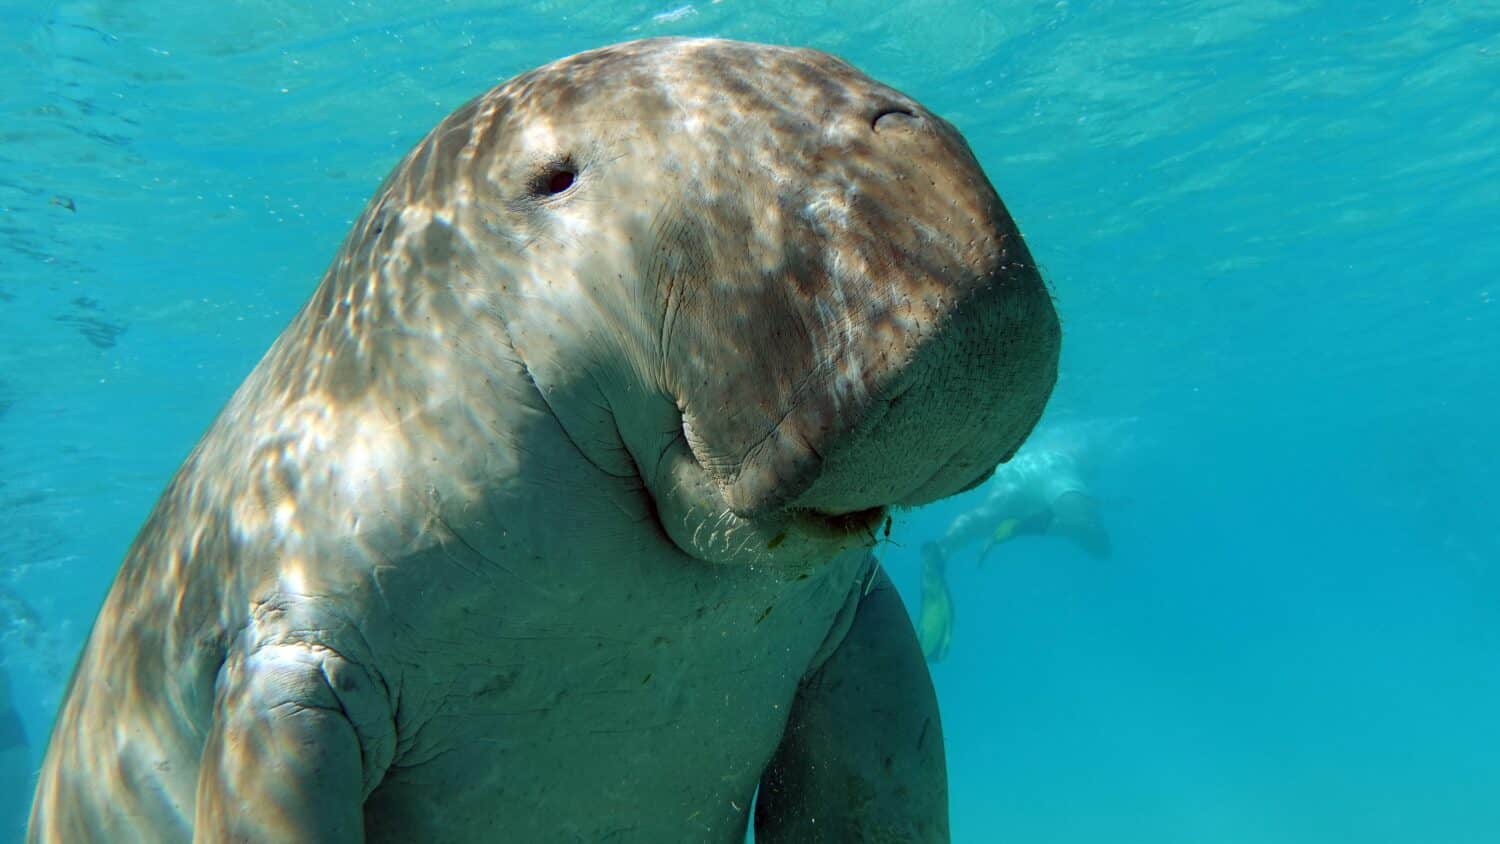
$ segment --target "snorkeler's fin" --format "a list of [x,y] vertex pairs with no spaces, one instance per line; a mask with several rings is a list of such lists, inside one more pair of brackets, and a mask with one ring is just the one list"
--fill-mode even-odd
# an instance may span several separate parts
[[1021,520],[1014,518],[1008,518],[1001,521],[996,527],[991,537],[980,550],[977,559],[977,565],[983,566],[988,556],[998,545],[1002,544],[1015,536],[1021,524]]
[[993,533],[991,540],[991,545],[1003,543],[1013,537],[1016,533],[1017,529],[1020,525],[1020,520],[1015,518],[1007,518],[1000,522]]
[[944,573],[944,559],[935,545],[930,544],[923,549],[924,555],[921,583],[921,602],[917,627],[918,638],[924,655],[931,662],[941,661],[946,655],[951,644],[953,624],[953,604]]

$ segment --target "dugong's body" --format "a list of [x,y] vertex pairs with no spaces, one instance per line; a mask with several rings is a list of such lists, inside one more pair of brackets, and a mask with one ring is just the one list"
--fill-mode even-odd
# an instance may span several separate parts
[[272,347],[177,474],[134,543],[99,616],[60,713],[32,812],[31,839],[50,842],[305,841],[740,841],[757,786],[760,841],[938,841],[948,837],[942,740],[933,693],[904,608],[868,553],[887,507],[921,504],[975,485],[1015,450],[1038,418],[1054,381],[1060,333],[1050,299],[1014,226],[957,132],[911,100],[821,53],[708,40],[649,40],[581,54],[509,81],[446,118],[396,169],[354,227],[313,299]]

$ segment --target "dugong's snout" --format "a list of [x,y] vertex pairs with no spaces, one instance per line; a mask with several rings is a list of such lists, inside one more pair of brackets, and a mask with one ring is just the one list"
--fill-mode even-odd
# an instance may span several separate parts
[[888,110],[873,121],[872,132],[894,178],[874,179],[862,189],[878,198],[878,207],[906,209],[904,214],[874,214],[850,224],[870,227],[864,236],[887,244],[887,262],[863,260],[872,293],[853,323],[868,315],[867,327],[855,332],[847,354],[865,373],[865,401],[847,402],[833,411],[834,422],[826,430],[816,474],[791,504],[824,513],[842,513],[880,506],[918,506],[964,490],[979,482],[1014,453],[1039,419],[1056,379],[1061,334],[1051,297],[1014,222],[957,131],[941,119],[915,106]]
[[[956,129],[910,100],[894,97],[876,101],[850,120],[842,167],[809,173],[802,218],[815,237],[805,247],[820,259],[792,267],[791,300],[761,313],[762,327],[741,343],[808,350],[797,366],[770,370],[762,380],[765,429],[725,479],[725,500],[737,514],[748,517],[787,508],[829,516],[864,513],[887,506],[915,506],[954,494],[980,481],[1016,450],[1039,418],[1055,381],[1061,333],[1049,293],[1012,219]],[[707,420],[701,442],[714,443]]]
[[[898,271],[869,279],[869,287],[885,298],[864,300],[843,321],[848,333],[802,374],[795,400],[738,464],[716,461],[691,415],[683,423],[696,466],[725,472],[715,487],[730,512],[747,523],[787,523],[813,543],[844,536],[855,542],[869,541],[888,507],[922,505],[962,491],[980,482],[1019,448],[1041,415],[1056,379],[1060,334],[1052,301],[1017,236],[1010,236],[1008,250],[994,253],[991,269],[925,290]],[[767,546],[774,549],[786,533],[775,530]]]
[[[1060,334],[1051,301],[1028,256],[1020,260],[998,257],[992,270],[951,285],[939,296],[912,295],[900,278],[886,282],[896,308],[907,318],[888,315],[870,322],[853,352],[866,372],[868,388],[862,399],[829,405],[812,412],[828,422],[813,430],[797,432],[814,455],[804,487],[789,500],[790,507],[831,515],[856,513],[879,507],[922,505],[959,492],[981,481],[1015,452],[1039,419],[1056,378]],[[1024,251],[1016,237],[1010,249]],[[787,424],[801,423],[794,413]]]
[[864,407],[847,409],[857,420],[842,434],[826,438],[818,471],[805,490],[791,501],[792,506],[835,515],[880,506],[919,506],[959,492],[978,483],[1015,452],[1038,421],[1055,381],[1059,345],[1056,319],[1039,278],[1022,282],[997,272],[961,292],[929,318],[935,326],[926,336],[870,336],[868,354],[885,365],[885,386],[872,394]]

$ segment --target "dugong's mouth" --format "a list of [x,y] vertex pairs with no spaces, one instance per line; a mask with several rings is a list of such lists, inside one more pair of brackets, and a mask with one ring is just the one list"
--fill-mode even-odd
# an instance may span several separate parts
[[712,563],[761,565],[801,573],[826,563],[847,550],[874,546],[888,509],[885,505],[846,512],[833,512],[803,507],[791,507],[746,517],[734,514],[720,487],[701,466],[681,438],[664,455],[653,483],[649,483],[661,525],[678,549],[694,558]]
[[812,536],[841,539],[856,535],[875,539],[877,530],[887,515],[888,507],[878,506],[851,512],[835,514],[814,510],[791,510],[792,522],[796,529]]

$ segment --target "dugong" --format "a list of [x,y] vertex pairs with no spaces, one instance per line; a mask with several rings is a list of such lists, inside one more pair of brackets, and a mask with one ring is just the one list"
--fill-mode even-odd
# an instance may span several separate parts
[[948,835],[943,743],[934,693],[905,608],[870,552],[888,509],[928,503],[978,484],[1018,448],[1038,419],[1055,381],[1061,332],[1051,298],[1016,227],[957,130],[917,103],[821,52],[724,41],[660,39],[584,52],[514,78],[456,110],[407,154],[358,218],[312,298],[243,383],[173,478],[128,552],[74,672],[47,752],[30,820],[32,842],[197,842],[740,841],[752,819],[758,841],[945,841]]

